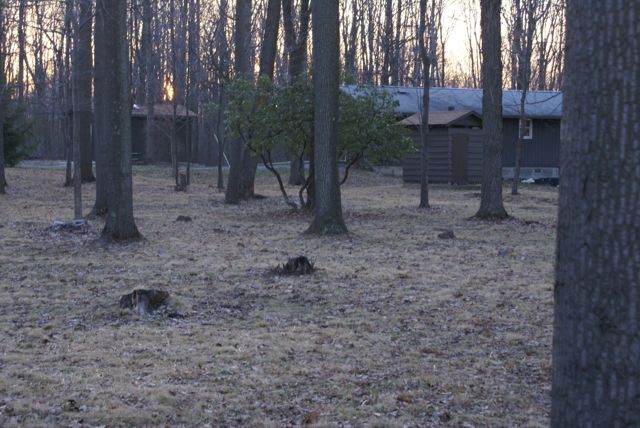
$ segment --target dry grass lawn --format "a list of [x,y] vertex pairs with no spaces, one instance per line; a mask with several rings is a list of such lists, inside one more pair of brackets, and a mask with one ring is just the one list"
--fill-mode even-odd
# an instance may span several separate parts
[[[93,220],[88,235],[48,232],[51,221],[71,219],[72,189],[62,188],[63,170],[8,169],[9,194],[0,198],[0,426],[221,426],[353,426],[514,427],[547,425],[549,409],[553,271],[557,192],[547,187],[524,187],[521,197],[505,196],[507,209],[516,219],[495,224],[468,220],[479,205],[479,188],[435,187],[432,191],[433,210],[417,210],[418,189],[395,178],[357,172],[343,190],[344,217],[351,233],[347,238],[315,238],[300,235],[311,219],[287,210],[270,175],[260,175],[256,190],[267,198],[225,207],[222,194],[215,191],[213,171],[198,171],[188,193],[174,193],[168,169],[139,167],[135,168],[135,220],[146,241],[122,246],[105,246],[95,242],[102,224]],[[142,317],[118,307],[118,297],[136,288],[155,288],[170,291],[182,319],[160,314]],[[281,277],[269,273],[275,266],[300,253],[309,256],[319,270],[310,277]],[[94,186],[84,186],[85,213],[91,206]],[[456,239],[438,239],[439,232],[452,228]],[[175,222],[178,215],[192,216],[191,223]]]

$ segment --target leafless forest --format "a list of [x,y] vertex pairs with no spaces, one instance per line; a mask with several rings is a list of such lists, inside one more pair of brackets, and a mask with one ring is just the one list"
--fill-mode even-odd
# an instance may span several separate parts
[[[193,134],[193,153],[214,159],[218,143],[224,140],[224,123],[210,107],[221,104],[221,91],[226,80],[235,75],[235,47],[234,36],[235,2],[224,0],[135,0],[128,2],[128,23],[130,66],[133,103],[142,106],[171,99],[195,112],[198,117],[198,128]],[[27,102],[29,115],[36,119],[37,157],[65,159],[71,157],[70,124],[74,28],[90,27],[91,5],[81,7],[88,2],[69,0],[4,0],[4,18],[7,81],[15,83],[15,97]],[[419,13],[418,1],[377,0],[340,0],[340,29],[342,82],[350,83],[421,86],[422,78],[418,41]],[[564,34],[564,0],[509,0],[503,5],[505,84],[511,88],[523,88],[521,76],[527,68],[519,64],[530,64],[530,87],[541,90],[558,90],[562,82]],[[431,58],[431,86],[481,87],[480,5],[478,0],[428,0],[426,45]],[[274,79],[282,85],[291,80],[291,72],[307,75],[312,40],[309,19],[304,16],[310,9],[308,0],[287,0],[282,3],[282,17],[278,24]],[[252,73],[258,73],[266,20],[268,0],[252,1],[250,13],[250,42],[247,46]]]

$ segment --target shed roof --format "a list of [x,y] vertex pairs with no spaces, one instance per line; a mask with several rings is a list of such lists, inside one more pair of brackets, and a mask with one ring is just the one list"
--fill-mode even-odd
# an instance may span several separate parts
[[[450,88],[430,88],[430,112],[446,111],[452,108],[457,111],[472,111],[482,114],[482,99],[483,93],[482,89]],[[563,97],[561,92],[545,91],[528,91],[525,103],[525,115],[530,118],[541,118],[560,119],[562,114],[562,101]],[[391,94],[399,104],[395,112],[399,114],[410,115],[420,111],[420,105],[422,101],[423,87],[382,86],[381,89]],[[515,90],[503,90],[503,116],[507,118],[516,118],[520,116],[520,101],[523,91]],[[356,88],[355,84],[341,87],[346,93],[353,94]]]
[[[160,103],[154,105],[153,115],[157,117],[173,117],[173,105],[170,103]],[[184,105],[178,104],[176,107],[176,116],[182,118],[186,118],[187,114],[191,117],[197,117],[196,113],[187,109]],[[132,110],[132,116],[137,117],[146,117],[148,112],[147,106],[141,106],[134,104]]]
[[[429,111],[429,125],[434,126],[454,126],[458,125],[465,126],[481,125],[481,117],[473,111],[452,111]],[[407,126],[421,126],[422,114],[418,112],[410,116],[399,122],[399,124]]]

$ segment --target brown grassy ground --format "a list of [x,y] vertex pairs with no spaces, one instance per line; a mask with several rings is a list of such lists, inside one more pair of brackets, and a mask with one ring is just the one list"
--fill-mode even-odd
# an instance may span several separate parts
[[[310,219],[287,211],[270,176],[261,176],[256,190],[267,197],[235,207],[223,205],[223,196],[208,184],[214,182],[212,172],[198,172],[189,193],[173,193],[167,170],[141,167],[135,172],[135,209],[137,224],[147,241],[130,245],[105,247],[94,242],[101,225],[94,220],[91,234],[83,236],[46,232],[49,222],[71,218],[71,190],[62,187],[63,171],[8,169],[9,195],[0,198],[0,426],[372,426],[539,426],[548,424],[553,260],[557,192],[549,188],[525,187],[521,197],[506,197],[506,206],[517,220],[488,224],[468,220],[478,205],[478,188],[435,187],[432,192],[434,210],[417,210],[418,189],[393,178],[358,172],[343,190],[345,218],[351,233],[347,239],[301,237]],[[173,319],[160,315],[143,318],[118,308],[119,296],[139,287],[169,290],[185,319]],[[311,277],[276,277],[267,271],[299,253],[308,255],[320,270]],[[448,227],[455,231],[455,240],[439,240],[437,234]],[[91,206],[94,187],[85,185],[86,210]],[[194,217],[191,223],[176,223],[178,214]]]

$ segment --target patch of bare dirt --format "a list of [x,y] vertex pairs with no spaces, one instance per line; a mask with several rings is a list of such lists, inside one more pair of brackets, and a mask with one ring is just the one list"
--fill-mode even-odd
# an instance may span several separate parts
[[[188,192],[174,192],[168,168],[135,167],[135,220],[146,241],[122,246],[107,246],[95,243],[103,224],[91,219],[86,234],[55,233],[47,229],[54,220],[69,221],[72,215],[72,190],[63,187],[63,171],[8,169],[9,191],[0,201],[0,426],[348,426],[547,426],[549,405],[554,244],[557,194],[552,189],[523,186],[522,195],[506,201],[506,209],[517,219],[493,224],[467,220],[478,210],[477,188],[454,189],[436,185],[431,192],[433,210],[418,210],[418,188],[391,177],[355,172],[352,183],[343,186],[343,203],[350,236],[337,239],[302,236],[311,218],[288,211],[271,176],[260,175],[256,190],[267,198],[225,207],[224,195],[209,185],[216,180],[212,171],[197,171]],[[154,289],[170,293],[178,319],[162,313],[143,316],[119,306],[119,297],[136,289]],[[267,275],[268,270],[301,253],[313,260],[316,271],[308,276]],[[90,210],[95,187],[84,186],[85,213]],[[438,239],[443,230],[451,231],[455,239]],[[176,222],[179,215],[191,217],[191,222]]]

